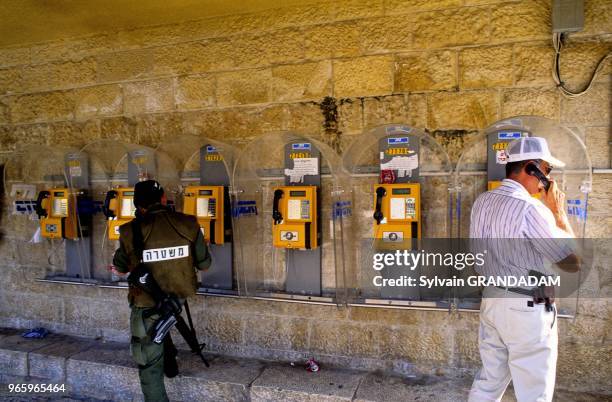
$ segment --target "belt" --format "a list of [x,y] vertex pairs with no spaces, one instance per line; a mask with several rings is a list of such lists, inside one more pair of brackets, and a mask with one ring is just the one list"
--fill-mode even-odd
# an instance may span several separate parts
[[496,286],[496,288],[502,289],[511,292],[519,294],[529,296],[533,296],[535,291],[526,289],[514,287],[508,287]]

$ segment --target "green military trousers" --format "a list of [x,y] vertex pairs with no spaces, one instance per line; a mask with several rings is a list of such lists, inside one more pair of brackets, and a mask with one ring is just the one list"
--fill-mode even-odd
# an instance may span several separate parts
[[132,337],[130,347],[132,356],[138,365],[141,388],[146,402],[163,402],[169,400],[166,391],[164,383],[164,345],[154,343],[148,333],[149,330],[160,317],[156,314],[147,317],[145,312],[149,312],[150,308],[142,308],[131,306],[130,328]]

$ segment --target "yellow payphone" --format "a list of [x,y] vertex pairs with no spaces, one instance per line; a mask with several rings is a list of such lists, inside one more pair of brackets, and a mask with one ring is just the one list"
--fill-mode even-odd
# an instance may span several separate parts
[[318,231],[317,226],[317,186],[282,186],[274,188],[273,213],[273,245],[278,248],[301,249],[316,249],[318,245],[317,235]]
[[134,188],[117,188],[108,192],[107,192],[104,205],[104,213],[108,220],[108,238],[111,240],[119,240],[119,227],[124,224],[131,221],[135,216],[135,207],[133,202],[134,192]]
[[224,244],[225,240],[224,186],[187,186],[184,192],[184,200],[183,213],[196,216],[199,224],[203,232],[205,239],[212,244]]
[[61,238],[75,240],[79,238],[77,207],[77,196],[80,192],[80,190],[64,188],[57,188],[50,190],[46,190],[39,192],[36,204],[36,212],[40,219],[41,231],[41,236],[49,238]]
[[502,182],[500,181],[488,181],[488,183],[487,190],[490,191],[495,189],[500,186]]
[[385,242],[399,243],[409,239],[421,238],[421,220],[420,213],[421,209],[420,192],[420,183],[402,183],[400,184],[379,184],[375,186],[375,211],[373,217],[375,221],[374,228],[374,239],[381,239]]

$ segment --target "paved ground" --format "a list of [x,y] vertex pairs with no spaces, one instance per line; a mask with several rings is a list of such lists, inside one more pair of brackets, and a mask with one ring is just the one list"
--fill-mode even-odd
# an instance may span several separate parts
[[[197,356],[182,350],[179,356],[180,376],[165,382],[172,401],[269,401],[324,402],[347,401],[365,402],[392,401],[445,401],[466,401],[472,377],[451,378],[425,375],[409,378],[374,372],[364,372],[323,366],[319,372],[310,373],[301,365],[208,355],[212,367],[207,370]],[[126,344],[97,341],[53,335],[41,340],[22,339],[16,331],[0,329],[0,400],[17,402],[28,401],[92,401],[142,401],[136,368],[132,361]],[[13,383],[65,384],[66,394],[20,395],[8,392],[7,385]],[[561,402],[612,400],[612,396],[587,394],[557,390],[555,400]],[[504,397],[503,402],[516,401],[510,388]]]

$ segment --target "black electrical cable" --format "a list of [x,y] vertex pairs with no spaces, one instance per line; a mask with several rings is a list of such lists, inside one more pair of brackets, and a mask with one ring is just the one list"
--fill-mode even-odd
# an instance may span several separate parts
[[557,85],[562,94],[569,98],[575,98],[584,95],[591,87],[596,76],[602,68],[604,61],[612,56],[612,53],[608,53],[600,59],[587,84],[583,90],[576,92],[574,92],[566,87],[560,76],[560,55],[565,37],[564,33],[553,33],[553,45],[555,52],[553,70],[553,79]]

